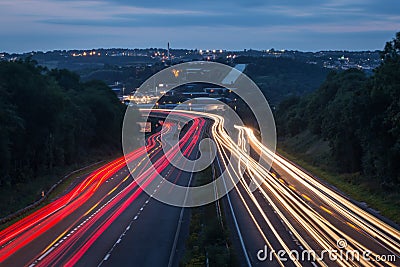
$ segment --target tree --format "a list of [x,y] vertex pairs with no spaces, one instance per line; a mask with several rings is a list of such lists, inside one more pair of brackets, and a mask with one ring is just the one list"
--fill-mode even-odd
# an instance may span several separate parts
[[395,38],[391,40],[393,41],[386,42],[386,44],[383,51],[381,53],[381,58],[386,61],[394,61],[399,60],[400,50],[400,32],[397,32]]
[[[385,190],[398,188],[400,183],[400,117],[400,31],[393,40],[386,43],[385,47],[381,54],[383,63],[375,69],[372,76],[368,77],[360,70],[352,69],[338,73],[334,72],[329,74],[325,82],[313,93],[297,101],[290,100],[282,103],[277,113],[277,124],[279,133],[288,136],[307,130],[329,142],[331,157],[331,165],[341,172],[360,172]],[[304,128],[299,132],[294,128]],[[305,122],[300,124],[299,118]]]
[[10,62],[0,62],[0,185],[7,184],[24,183],[44,174],[53,172],[53,168],[77,163],[97,153],[113,153],[120,150],[121,125],[125,107],[119,101],[113,92],[103,82],[91,82],[83,83],[79,82],[79,76],[66,70],[48,70],[39,66],[29,59],[24,61]]

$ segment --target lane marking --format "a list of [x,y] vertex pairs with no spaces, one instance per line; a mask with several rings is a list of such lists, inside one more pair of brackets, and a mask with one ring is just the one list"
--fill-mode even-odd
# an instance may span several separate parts
[[308,201],[311,201],[311,198],[304,194],[300,195]]
[[332,211],[331,211],[323,206],[321,204],[320,208],[326,212],[332,215],[333,214]]
[[44,254],[38,259],[38,261],[42,260],[44,258],[50,253],[54,250],[54,247],[51,248]]

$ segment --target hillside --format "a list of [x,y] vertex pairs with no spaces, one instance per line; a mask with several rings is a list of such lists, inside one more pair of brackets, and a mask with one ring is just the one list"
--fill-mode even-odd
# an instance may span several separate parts
[[[31,202],[54,181],[54,175],[71,166],[79,166],[87,162],[119,153],[120,149],[121,124],[124,112],[124,107],[118,100],[113,92],[102,82],[93,81],[82,83],[77,75],[65,70],[55,70],[49,71],[29,61],[0,62],[0,188],[1,196],[0,217]],[[42,177],[53,177],[49,180]]]
[[352,69],[342,72],[331,72],[317,91],[305,97],[292,97],[287,99],[280,104],[276,112],[276,118],[280,147],[316,166],[333,173],[345,179],[349,186],[355,186],[356,190],[372,195],[380,195],[387,200],[391,199],[391,205],[399,207],[398,197],[400,190],[400,129],[400,33],[397,33],[396,38],[386,44],[385,49],[381,52],[382,64],[374,72],[372,76],[368,76],[360,70]]

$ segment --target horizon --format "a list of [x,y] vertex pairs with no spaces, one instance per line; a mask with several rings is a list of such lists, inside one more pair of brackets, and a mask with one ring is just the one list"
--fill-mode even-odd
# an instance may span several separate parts
[[0,0],[0,267],[85,266],[89,267],[130,266],[146,267],[215,266],[396,266],[400,259],[400,164],[400,83],[400,0],[192,0]]
[[340,0],[310,1],[304,3],[288,0],[284,1],[272,0],[267,3],[259,0],[243,1],[239,0],[214,2],[207,0],[187,3],[175,0],[166,3],[149,0],[145,1],[103,0],[70,1],[62,0],[23,0],[19,1],[5,0],[0,2],[0,9],[4,12],[0,19],[0,29],[2,36],[0,50],[9,53],[24,53],[34,51],[68,50],[73,49],[84,50],[90,47],[135,47],[139,48],[152,47],[164,47],[168,41],[172,41],[172,46],[198,49],[210,47],[232,51],[240,51],[244,49],[266,50],[273,47],[278,50],[319,51],[373,51],[383,49],[385,42],[389,41],[400,28],[400,7],[395,0],[374,1],[370,0]]
[[[196,51],[204,50],[202,51],[211,50],[209,51],[216,50],[223,50],[223,52],[244,52],[244,50],[249,51],[257,51],[261,52],[273,49],[276,51],[287,52],[311,53],[326,52],[347,52],[351,53],[370,52],[378,52],[383,51],[384,46],[385,42],[380,49],[366,50],[349,50],[345,49],[335,50],[307,50],[285,49],[278,49],[273,47],[269,48],[261,49],[250,48],[236,49],[231,50],[222,48],[178,48],[170,47],[170,50],[180,50]],[[11,55],[15,54],[20,55],[32,53],[46,53],[60,51],[64,51],[68,52],[73,51],[85,51],[108,50],[167,50],[167,47],[158,47],[151,46],[147,47],[107,47],[85,48],[73,48],[63,49],[41,50],[35,50],[16,52],[4,51],[0,51],[0,53],[3,53]]]

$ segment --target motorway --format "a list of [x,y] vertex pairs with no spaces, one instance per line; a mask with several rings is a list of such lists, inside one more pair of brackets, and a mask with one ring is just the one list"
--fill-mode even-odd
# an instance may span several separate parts
[[[251,129],[237,126],[237,143],[224,129],[224,118],[214,114],[189,111],[172,111],[179,117],[192,120],[182,131],[178,144],[163,153],[161,135],[174,135],[179,127],[173,122],[164,123],[162,130],[149,136],[145,146],[96,170],[70,191],[46,206],[0,232],[0,266],[177,266],[185,243],[182,233],[188,227],[189,217],[187,209],[165,205],[153,198],[162,190],[171,190],[164,181],[156,182],[155,175],[143,159],[148,154],[156,170],[168,181],[185,186],[191,185],[193,173],[181,170],[171,165],[168,159],[179,160],[182,155],[193,160],[198,157],[198,144],[206,132],[215,141],[217,156],[213,163],[218,175],[223,173],[223,183],[219,183],[216,192],[223,194],[231,184],[234,188],[222,200],[233,243],[238,253],[242,266],[400,266],[400,233],[397,227],[386,223],[362,208],[333,188],[317,179],[287,160],[274,153],[257,139]],[[170,111],[156,110],[153,116],[164,116]],[[143,192],[143,188],[138,186],[137,182],[153,191],[150,195]],[[125,162],[132,163],[136,167],[129,171]],[[272,169],[261,162],[272,162]]]
[[[166,205],[154,200],[153,196],[159,190],[168,190],[167,186],[163,186],[163,181],[156,185],[152,183],[155,176],[159,173],[165,178],[174,183],[189,186],[193,174],[181,171],[170,165],[166,155],[172,158],[179,156],[176,152],[181,151],[184,156],[190,158],[196,157],[198,144],[206,126],[206,120],[199,118],[194,118],[183,134],[176,146],[163,153],[161,139],[161,135],[173,135],[177,128],[173,123],[164,124],[162,131],[154,134],[148,138],[146,147],[138,149],[104,166],[92,173],[65,195],[0,232],[0,266],[92,266],[105,265],[166,266],[177,262],[175,253],[179,237],[177,233],[183,219],[187,218],[182,209]],[[153,172],[142,162],[147,153],[158,173]],[[143,193],[143,186],[151,186],[154,190],[151,196]],[[135,167],[131,172],[127,169],[125,160],[134,163]],[[125,249],[117,246],[119,243],[124,244]],[[136,182],[132,177],[136,176]],[[137,186],[140,181],[141,187]]]
[[[234,143],[223,129],[223,116],[212,115],[214,123],[212,132],[218,148],[220,169],[227,168],[227,162],[228,156],[235,156],[246,169],[244,174],[233,172],[228,174],[232,182],[239,174],[240,180],[235,187],[229,194],[229,209],[234,217],[234,224],[247,265],[286,266],[305,266],[309,265],[332,266],[399,266],[400,258],[400,232],[394,227],[382,221],[358,206],[340,193],[311,176],[290,162],[276,154],[260,143],[251,129],[244,127],[237,127],[239,139],[238,143]],[[258,162],[246,152],[246,144],[250,144],[252,148],[266,163],[269,159],[273,162],[271,170]],[[261,185],[254,191],[251,186],[255,183]]]

